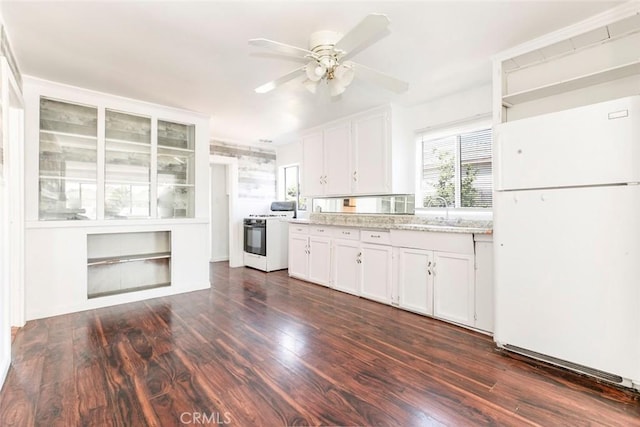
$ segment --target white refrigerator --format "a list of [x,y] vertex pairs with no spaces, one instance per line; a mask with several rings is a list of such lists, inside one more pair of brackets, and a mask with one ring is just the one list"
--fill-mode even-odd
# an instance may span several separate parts
[[593,375],[624,386],[640,388],[640,95],[501,124],[496,128],[494,226],[495,274],[495,341],[500,347]]

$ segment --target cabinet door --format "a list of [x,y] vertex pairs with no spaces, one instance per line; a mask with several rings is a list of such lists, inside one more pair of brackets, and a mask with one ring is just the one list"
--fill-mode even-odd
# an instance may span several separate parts
[[326,237],[310,236],[309,239],[309,263],[308,280],[323,285],[329,286],[330,282],[331,264],[331,239]]
[[303,158],[303,166],[302,170],[303,176],[302,189],[302,193],[306,196],[323,195],[324,193],[323,144],[323,136],[321,132],[306,135],[302,138]]
[[294,233],[289,233],[289,256],[288,271],[289,275],[306,280],[308,275],[308,236],[306,235]]
[[424,314],[433,315],[433,252],[424,250],[416,249],[400,248],[398,252],[398,264],[399,306],[406,309]]
[[361,243],[361,283],[361,296],[386,303],[391,303],[391,297],[390,293],[392,278],[392,250],[391,246]]
[[351,193],[352,172],[350,159],[351,141],[351,137],[350,122],[346,122],[337,126],[329,128],[324,131],[324,169],[326,177],[325,195],[346,195]]
[[470,326],[474,326],[474,305],[475,301],[474,282],[474,262],[473,255],[448,253],[435,252],[434,257],[434,316],[447,320]]
[[338,290],[352,294],[359,295],[359,270],[360,264],[358,263],[360,251],[360,242],[352,240],[342,240],[336,239],[333,243],[333,287]]
[[354,170],[356,177],[354,184],[354,194],[360,194],[387,193],[391,190],[390,185],[390,154],[391,150],[387,114],[382,112],[370,116],[354,120],[353,124],[354,138]]

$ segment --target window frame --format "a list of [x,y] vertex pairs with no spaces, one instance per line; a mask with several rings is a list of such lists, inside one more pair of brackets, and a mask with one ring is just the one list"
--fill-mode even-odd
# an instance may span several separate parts
[[[296,168],[297,186],[296,206],[296,210],[304,212],[308,210],[308,199],[301,196],[301,166],[298,164],[291,164],[287,165],[281,166],[281,170],[280,174],[282,182],[279,189],[278,193],[282,195],[282,200],[287,200],[287,169]],[[301,206],[300,201],[301,199],[305,199],[304,210],[299,206]]]
[[455,157],[454,168],[455,192],[454,190],[455,204],[461,206],[461,198],[462,170],[460,162],[461,149],[460,138],[461,135],[485,129],[491,130],[492,136],[492,153],[491,157],[492,175],[491,184],[493,193],[493,169],[494,165],[493,148],[493,123],[490,117],[484,117],[480,119],[461,120],[455,124],[449,124],[425,129],[416,133],[416,167],[415,182],[416,188],[415,197],[416,203],[415,210],[416,214],[425,214],[440,215],[447,211],[451,212],[472,213],[476,213],[483,216],[488,215],[492,216],[493,206],[488,208],[474,207],[460,207],[450,206],[446,208],[438,206],[425,207],[422,201],[423,157],[423,141],[442,139],[450,137],[455,137],[456,141],[454,149]]

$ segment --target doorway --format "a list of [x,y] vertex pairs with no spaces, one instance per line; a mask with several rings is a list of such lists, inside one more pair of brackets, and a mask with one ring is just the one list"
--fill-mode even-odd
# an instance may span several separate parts
[[227,178],[228,176],[228,166],[224,164],[213,163],[210,165],[211,171],[211,251],[211,262],[225,261],[229,261],[229,195]]
[[[238,182],[238,159],[233,157],[210,155],[210,223],[211,261],[222,261],[226,254],[230,267],[238,267],[243,266],[242,237],[242,218],[239,218],[236,209],[238,194],[237,186]],[[224,205],[227,209],[225,215]]]

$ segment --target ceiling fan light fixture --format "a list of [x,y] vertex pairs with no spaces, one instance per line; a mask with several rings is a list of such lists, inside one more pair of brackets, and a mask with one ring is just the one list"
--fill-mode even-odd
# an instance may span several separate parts
[[353,69],[350,65],[344,64],[339,64],[334,71],[334,79],[338,81],[340,85],[346,87],[350,85],[354,79],[355,73]]
[[315,82],[320,80],[326,73],[326,69],[321,66],[318,62],[314,60],[308,63],[305,68],[305,73],[308,79]]

